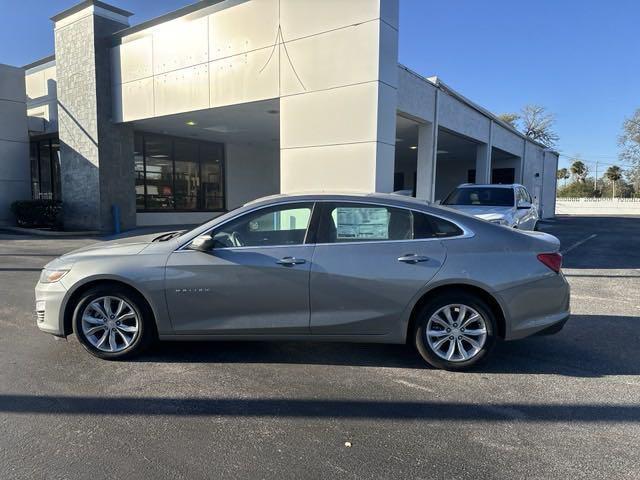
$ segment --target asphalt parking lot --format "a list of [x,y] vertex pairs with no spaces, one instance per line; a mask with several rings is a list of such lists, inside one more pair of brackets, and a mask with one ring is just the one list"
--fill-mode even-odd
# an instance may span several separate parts
[[87,355],[72,336],[66,342],[38,332],[33,319],[33,289],[42,266],[54,257],[96,239],[46,239],[0,233],[0,479],[83,478],[395,478],[640,478],[640,218],[593,218],[561,217],[541,228],[559,237],[565,254],[564,270],[572,287],[572,319],[558,335],[499,344],[489,362],[471,373],[453,373],[425,368],[411,349],[403,346],[287,343],[165,343],[134,362],[104,362]]

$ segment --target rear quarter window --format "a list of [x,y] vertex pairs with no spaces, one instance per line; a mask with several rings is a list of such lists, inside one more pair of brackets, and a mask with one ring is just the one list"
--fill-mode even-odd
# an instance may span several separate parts
[[447,220],[437,217],[430,216],[429,218],[431,222],[432,227],[435,237],[442,238],[461,236],[464,232],[455,224]]
[[426,214],[413,211],[414,235],[414,239],[436,238],[455,237],[463,234],[462,230],[452,222],[433,216]]

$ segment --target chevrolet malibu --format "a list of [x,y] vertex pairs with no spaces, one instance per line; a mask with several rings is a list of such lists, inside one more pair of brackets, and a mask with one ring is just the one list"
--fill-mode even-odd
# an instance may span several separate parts
[[47,264],[36,287],[36,323],[41,330],[61,337],[74,333],[87,352],[104,359],[121,359],[137,354],[155,340],[304,340],[395,343],[411,343],[430,366],[460,371],[485,359],[498,339],[511,340],[560,330],[569,316],[569,287],[562,273],[558,239],[540,232],[522,232],[500,227],[452,210],[398,195],[370,194],[277,195],[254,201],[191,230],[102,243],[68,253]]

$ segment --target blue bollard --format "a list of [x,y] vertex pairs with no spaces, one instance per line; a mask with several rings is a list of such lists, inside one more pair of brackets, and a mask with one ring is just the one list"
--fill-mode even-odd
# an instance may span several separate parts
[[113,224],[114,226],[114,234],[119,234],[121,233],[120,226],[120,210],[118,205],[112,205]]

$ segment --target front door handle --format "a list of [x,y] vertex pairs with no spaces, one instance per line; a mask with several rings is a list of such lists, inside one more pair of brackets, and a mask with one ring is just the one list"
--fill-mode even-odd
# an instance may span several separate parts
[[276,262],[277,264],[285,266],[292,266],[306,263],[306,260],[288,256],[282,258]]
[[423,255],[413,254],[405,254],[397,259],[399,262],[415,264],[415,263],[424,262],[429,260],[429,257]]

